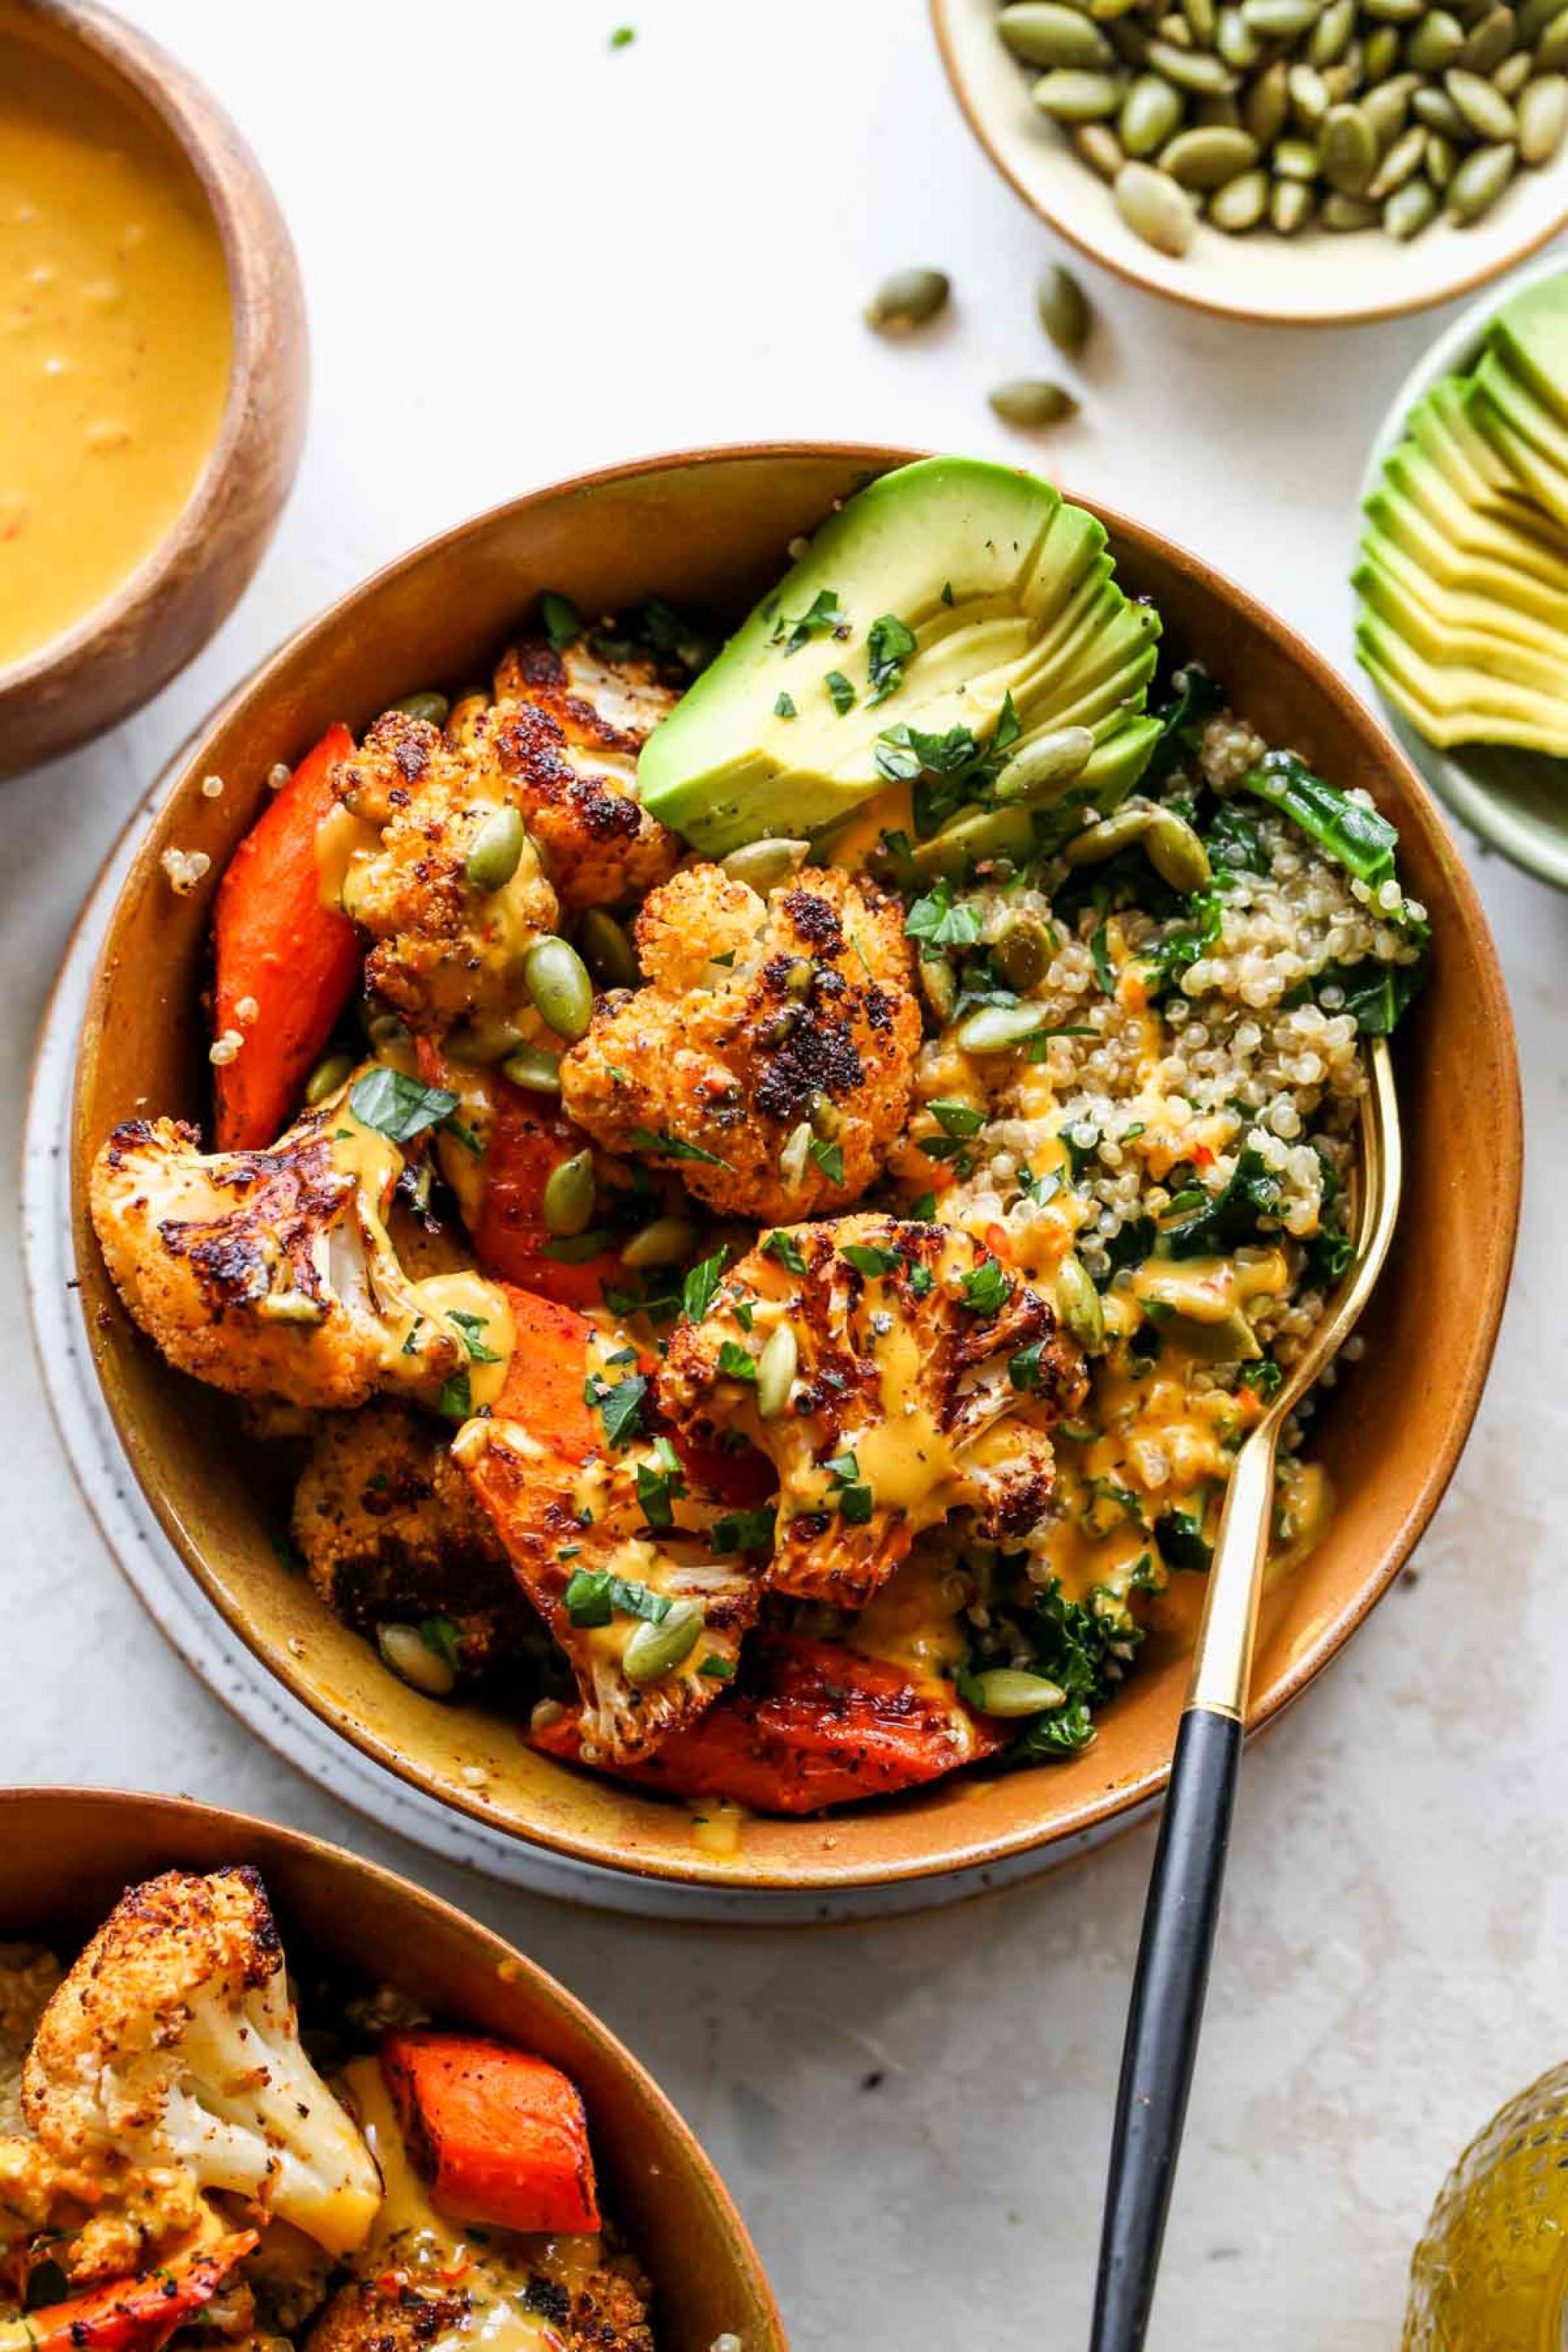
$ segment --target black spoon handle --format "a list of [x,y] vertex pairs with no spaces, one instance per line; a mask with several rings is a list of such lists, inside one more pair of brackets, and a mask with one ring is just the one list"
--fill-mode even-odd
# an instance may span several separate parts
[[1141,2352],[1144,2340],[1194,2067],[1217,1920],[1242,1744],[1241,1722],[1229,1714],[1194,1705],[1183,1716],[1146,1903],[1122,2059],[1101,2240],[1090,2352]]

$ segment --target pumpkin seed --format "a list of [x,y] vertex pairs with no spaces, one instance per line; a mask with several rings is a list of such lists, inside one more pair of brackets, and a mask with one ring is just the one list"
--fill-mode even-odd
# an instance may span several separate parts
[[1528,165],[1538,166],[1550,162],[1561,148],[1568,124],[1568,79],[1561,75],[1545,75],[1530,86],[1521,96],[1518,107],[1520,156]]
[[438,692],[427,690],[414,693],[400,699],[392,706],[395,710],[439,729],[445,726],[450,709],[448,698]]
[[1061,265],[1053,265],[1043,274],[1037,286],[1037,312],[1045,333],[1056,347],[1069,357],[1081,350],[1087,341],[1092,327],[1092,313],[1089,299],[1078,279]]
[[1324,229],[1334,232],[1344,232],[1363,230],[1377,225],[1379,218],[1378,205],[1332,190],[1326,195],[1320,209],[1319,219]]
[[1032,430],[1046,428],[1068,420],[1079,412],[1079,404],[1063,386],[1049,380],[1019,378],[1009,381],[994,388],[988,395],[989,404],[997,416],[1016,428]]
[[1375,132],[1360,109],[1349,103],[1331,107],[1323,122],[1321,149],[1323,173],[1332,190],[1354,198],[1366,190],[1378,166],[1378,143]]
[[594,979],[604,988],[635,988],[640,983],[641,973],[631,940],[624,926],[603,909],[594,908],[584,913],[578,927],[578,949]]
[[1116,135],[1103,122],[1077,126],[1070,133],[1070,142],[1076,154],[1106,183],[1113,183],[1126,157]]
[[1444,90],[1434,85],[1416,89],[1410,102],[1416,118],[1428,128],[1462,145],[1469,145],[1472,135],[1463,117]]
[[747,843],[720,861],[724,874],[763,893],[788,878],[805,864],[810,853],[811,843],[803,839],[777,837]]
[[1069,781],[1083,770],[1094,748],[1094,734],[1089,728],[1073,726],[1048,732],[1022,746],[1001,770],[993,787],[998,802],[1029,803],[1049,795],[1055,787]]
[[1277,178],[1309,184],[1316,180],[1319,171],[1319,151],[1316,142],[1294,137],[1279,140],[1270,160]]
[[1568,65],[1568,7],[1554,17],[1536,46],[1535,59],[1537,70],[1552,70]]
[[595,1257],[611,1252],[616,1247],[616,1235],[605,1228],[592,1228],[578,1235],[553,1239],[550,1245],[550,1255],[552,1260],[563,1265],[585,1265]]
[[1118,111],[1123,86],[1119,78],[1110,72],[1097,72],[1070,68],[1057,68],[1043,75],[1035,84],[1031,94],[1036,107],[1057,121],[1074,123],[1108,119]]
[[1180,128],[1185,103],[1178,91],[1161,77],[1147,74],[1137,77],[1127,92],[1118,118],[1118,134],[1126,154],[1142,159],[1153,153]]
[[965,1683],[963,1687],[980,1713],[1004,1719],[1026,1717],[1060,1708],[1066,1704],[1066,1690],[1047,1678],[1019,1669],[991,1667]]
[[[1361,110],[1373,129],[1381,152],[1385,152],[1403,131],[1408,121],[1413,100],[1402,77],[1394,77],[1372,89],[1361,100]],[[1416,100],[1424,93],[1416,91]]]
[[1005,7],[997,20],[997,29],[1006,48],[1023,64],[1043,68],[1072,62],[1056,53],[1063,16],[1075,17],[1092,33],[1095,27],[1075,9],[1060,5],[1060,0],[1015,0],[1015,4]]
[[1159,1328],[1163,1340],[1204,1362],[1249,1362],[1260,1360],[1263,1351],[1244,1313],[1237,1307],[1219,1320],[1202,1320],[1176,1310],[1163,1318]]
[[1108,39],[1088,16],[1058,0],[1038,0],[1030,16],[1031,53],[1025,62],[1045,68],[1101,68],[1114,63],[1115,52]]
[[594,992],[587,968],[574,949],[564,940],[548,934],[532,944],[524,963],[524,980],[531,1000],[549,1028],[573,1044],[585,1034],[592,1020]]
[[1172,888],[1186,896],[1205,887],[1213,877],[1209,857],[1194,828],[1176,812],[1168,808],[1156,808],[1143,839],[1144,851],[1158,876]]
[[[1184,51],[1174,44],[1160,40],[1150,41],[1145,58],[1150,69],[1163,75],[1180,89],[1202,95],[1232,95],[1240,88],[1238,76],[1211,51]],[[1243,0],[1244,13],[1248,0]]]
[[304,1098],[308,1107],[315,1108],[338,1091],[352,1075],[354,1066],[353,1058],[348,1053],[336,1053],[327,1056],[318,1063],[307,1081]]
[[1443,78],[1444,89],[1465,123],[1484,142],[1509,142],[1517,136],[1517,119],[1511,104],[1479,74],[1458,68],[1447,69]]
[[1313,200],[1311,189],[1302,182],[1286,179],[1276,179],[1270,191],[1269,208],[1270,224],[1279,235],[1289,236],[1298,233],[1310,216]]
[[1184,188],[1206,192],[1220,187],[1257,163],[1259,150],[1256,142],[1247,131],[1215,127],[1189,130],[1180,133],[1161,152],[1161,167]]
[[1384,24],[1407,25],[1415,22],[1426,13],[1426,0],[1360,0],[1364,14]]
[[1461,67],[1481,75],[1489,75],[1507,58],[1515,44],[1516,22],[1513,10],[1506,5],[1500,5],[1489,10],[1469,31],[1459,62]]
[[1415,179],[1408,182],[1387,199],[1383,208],[1382,224],[1385,233],[1398,241],[1407,241],[1420,233],[1435,216],[1438,206],[1438,196],[1433,186],[1423,179]]
[[1287,84],[1292,108],[1298,121],[1306,131],[1316,131],[1321,124],[1330,106],[1329,92],[1322,75],[1310,65],[1297,63],[1288,68]]
[[952,284],[945,273],[932,268],[907,268],[893,273],[880,285],[863,312],[867,322],[879,332],[897,334],[910,332],[933,320],[947,306]]
[[951,961],[943,956],[923,957],[917,968],[921,994],[939,1024],[945,1025],[952,1018],[956,1004],[958,991],[957,980]]
[[1143,837],[1155,814],[1152,805],[1145,800],[1134,798],[1126,802],[1111,814],[1088,825],[1069,840],[1061,852],[1062,862],[1071,869],[1104,862]]
[[1521,44],[1527,48],[1534,47],[1557,17],[1562,6],[1562,0],[1523,0],[1516,11],[1518,34]]
[[1458,166],[1445,194],[1445,210],[1458,223],[1467,226],[1479,218],[1501,194],[1512,178],[1518,152],[1512,144],[1490,144],[1474,149]]
[[[1245,71],[1258,64],[1263,53],[1263,44],[1258,35],[1247,22],[1238,6],[1226,6],[1220,11],[1216,28],[1215,46],[1217,52],[1227,65],[1240,71]],[[1345,4],[1353,6],[1353,0],[1345,0]]]
[[1070,1253],[1064,1257],[1057,1271],[1055,1286],[1057,1307],[1064,1326],[1088,1355],[1101,1353],[1105,1343],[1105,1327],[1102,1303],[1094,1284],[1077,1255]]
[[513,878],[522,856],[527,836],[521,814],[513,805],[496,808],[482,820],[470,843],[465,857],[465,874],[469,885],[486,896],[496,894]]
[[1191,196],[1166,174],[1141,161],[1129,161],[1119,173],[1112,190],[1117,208],[1127,226],[1154,248],[1178,258],[1190,248],[1195,230],[1196,215]]
[[511,1084],[531,1091],[548,1094],[560,1094],[560,1055],[538,1046],[527,1045],[508,1055],[501,1065],[502,1073]]
[[1396,28],[1387,26],[1378,26],[1366,35],[1363,46],[1363,66],[1365,83],[1370,87],[1381,85],[1394,73],[1400,57],[1400,37]]
[[1423,74],[1437,74],[1458,62],[1465,48],[1467,37],[1458,19],[1443,8],[1435,9],[1413,28],[1406,39],[1404,53],[1408,66]]
[[1240,0],[1241,13],[1247,25],[1261,37],[1268,39],[1293,39],[1309,31],[1315,24],[1321,12],[1319,0]]
[[442,1048],[449,1058],[466,1065],[481,1066],[502,1061],[524,1044],[522,1033],[510,1022],[503,1019],[491,1021],[468,1021],[460,1024],[447,1034]]
[[954,1032],[954,1041],[962,1051],[981,1055],[1008,1051],[1052,1024],[1048,1009],[1037,1003],[1010,1006],[987,1005],[969,1013]]
[[1422,168],[1431,135],[1420,123],[1415,123],[1388,150],[1366,192],[1373,202],[1380,203],[1402,186]]
[[1453,143],[1436,131],[1427,131],[1424,161],[1425,173],[1432,187],[1440,193],[1447,187],[1459,159],[1458,152]]
[[635,1272],[686,1263],[697,1244],[697,1229],[689,1220],[672,1215],[656,1219],[630,1236],[619,1252],[621,1263]]
[[1253,81],[1241,101],[1242,123],[1265,152],[1271,147],[1284,127],[1289,115],[1288,69],[1283,60],[1276,60]]
[[809,1120],[802,1120],[791,1132],[780,1152],[779,1171],[786,1186],[792,1192],[800,1190],[805,1182],[808,1168],[813,1132]]
[[660,1679],[682,1664],[693,1651],[706,1623],[705,1612],[700,1603],[689,1599],[672,1601],[666,1615],[657,1623],[646,1619],[639,1622],[627,1642],[622,1658],[622,1668],[629,1680],[640,1684]]
[[794,1328],[787,1321],[779,1323],[768,1339],[758,1360],[756,1381],[756,1404],[759,1414],[763,1420],[774,1418],[786,1407],[796,1373],[798,1362],[798,1345]]
[[546,1229],[552,1235],[570,1237],[584,1233],[591,1223],[595,1204],[596,1190],[592,1152],[586,1150],[557,1163],[546,1180],[542,1197],[542,1215]]
[[457,1673],[449,1660],[425,1640],[415,1625],[386,1622],[376,1628],[377,1646],[384,1663],[404,1682],[426,1696],[440,1697],[449,1696],[457,1683]]
[[1505,58],[1491,72],[1489,79],[1501,94],[1511,100],[1515,100],[1531,79],[1534,65],[1533,59],[1528,53],[1519,52]]
[[1159,18],[1154,29],[1155,37],[1189,55],[1196,47],[1190,24],[1184,15],[1169,14]]
[[1215,45],[1217,27],[1217,11],[1215,0],[1181,0],[1183,14],[1194,40],[1200,47],[1212,48]]
[[1026,994],[1043,981],[1054,956],[1056,943],[1053,932],[1039,920],[1026,919],[1015,922],[991,950],[991,963],[1006,987],[1020,994]]
[[1207,216],[1215,226],[1228,234],[1242,234],[1255,227],[1263,218],[1268,204],[1268,178],[1261,169],[1245,173],[1215,194],[1208,206]]

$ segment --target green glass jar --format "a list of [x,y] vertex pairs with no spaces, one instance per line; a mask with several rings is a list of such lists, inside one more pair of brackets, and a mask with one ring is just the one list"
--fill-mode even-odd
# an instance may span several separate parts
[[1411,2290],[1403,2341],[1404,2352],[1563,2352],[1564,2304],[1568,2296],[1568,2064],[1557,2067],[1505,2106],[1460,2157],[1437,2200],[1412,2262]]

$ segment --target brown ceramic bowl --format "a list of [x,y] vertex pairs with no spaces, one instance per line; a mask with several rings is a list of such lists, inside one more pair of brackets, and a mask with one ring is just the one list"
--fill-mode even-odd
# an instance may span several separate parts
[[0,33],[31,41],[130,108],[183,163],[219,227],[229,279],[233,352],[228,394],[217,437],[190,498],[167,537],[112,594],[63,635],[17,662],[0,667],[0,779],[86,741],[147,700],[206,643],[247,585],[269,540],[294,478],[302,441],[308,384],[308,347],[302,288],[289,233],[267,180],[231,121],[208,93],[153,41],[91,0],[0,0]]
[[749,2235],[723,2185],[680,2116],[625,2047],[552,1978],[491,1932],[407,1881],[325,1843],[239,1814],[166,1797],[100,1790],[0,1790],[0,1939],[43,1940],[72,1958],[128,1885],[174,1866],[206,1871],[240,1862],[261,1871],[291,1958],[298,1943],[376,1982],[395,1953],[395,1982],[443,2020],[510,2041],[562,2067],[583,2090],[605,2199],[654,2279],[659,2344],[670,2352],[706,2352],[725,2330],[748,2352],[786,2352],[782,2322]]
[[[604,472],[493,510],[428,543],[359,588],[293,639],[223,709],[167,780],[162,806],[112,914],[80,1045],[72,1156],[78,1265],[99,1373],[114,1419],[152,1506],[201,1586],[239,1635],[296,1696],[373,1758],[430,1794],[520,1838],[624,1873],[749,1889],[831,1890],[949,1874],[1102,1831],[1163,1789],[1184,1675],[1179,1660],[1134,1675],[1087,1753],[1070,1763],[994,1779],[961,1773],[922,1793],[814,1822],[751,1821],[733,1858],[698,1851],[686,1810],[533,1755],[503,1716],[425,1699],[399,1682],[279,1563],[272,1539],[286,1509],[224,1399],[171,1372],[120,1309],[89,1230],[85,1185],[92,1157],[115,1122],[138,1113],[206,1117],[208,1073],[201,1003],[212,897],[226,860],[262,804],[269,766],[295,759],[336,719],[359,729],[395,697],[477,674],[539,591],[552,586],[597,613],[657,592],[731,622],[781,573],[791,538],[812,530],[837,499],[908,455],[884,449],[784,446],[676,457]],[[1333,779],[1367,786],[1403,831],[1402,869],[1433,914],[1434,978],[1396,1045],[1410,1169],[1399,1233],[1366,1328],[1369,1348],[1321,1424],[1320,1444],[1341,1502],[1322,1546],[1269,1600],[1258,1651],[1252,1721],[1271,1721],[1331,1657],[1394,1578],[1440,1497],[1468,1430],[1492,1350],[1513,1248],[1521,1170],[1521,1113],[1510,1017],[1483,914],[1433,803],[1394,745],[1342,681],[1289,629],[1194,558],[1134,524],[1106,515],[1123,583],[1159,604],[1170,645],[1228,681],[1254,724]],[[168,846],[210,853],[212,870],[195,896],[173,897],[158,859]],[[489,1776],[481,1795],[461,1775],[477,1763]],[[226,778],[221,798],[204,797],[202,778]],[[1433,1314],[1435,1268],[1449,1305]]]

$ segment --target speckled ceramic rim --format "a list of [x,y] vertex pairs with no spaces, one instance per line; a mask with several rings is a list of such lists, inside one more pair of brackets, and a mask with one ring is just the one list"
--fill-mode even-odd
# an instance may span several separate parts
[[407,1973],[429,1965],[438,1980],[438,2011],[484,2031],[503,2032],[567,2069],[585,2091],[598,2163],[613,2195],[643,2207],[644,2230],[629,2231],[656,2286],[660,2340],[675,2352],[705,2352],[724,2327],[739,2334],[748,2352],[788,2352],[782,2320],[751,2238],[722,2181],[676,2108],[620,2041],[554,1979],[497,1934],[404,1877],[308,1834],[182,1798],[121,1790],[48,1787],[0,1789],[0,1926],[16,1937],[56,1927],[62,1878],[74,1911],[79,1903],[68,1861],[95,1882],[88,1900],[163,1867],[211,1870],[233,1862],[255,1862],[275,1897],[287,1938],[292,1908],[333,1906],[331,1947],[377,1981],[388,1972],[390,1942],[369,1937],[360,1914],[395,1927]]
[[[1458,1461],[1482,1391],[1505,1297],[1518,1218],[1522,1131],[1511,1021],[1492,943],[1466,870],[1422,785],[1346,684],[1286,625],[1193,554],[1085,499],[1104,523],[1128,572],[1171,570],[1194,596],[1250,636],[1268,639],[1275,656],[1353,741],[1363,772],[1396,799],[1405,832],[1451,896],[1448,957],[1468,971],[1467,1014],[1490,1040],[1497,1079],[1487,1161],[1496,1198],[1481,1235],[1482,1258],[1465,1322],[1444,1343],[1458,1363],[1448,1406],[1403,1486],[1397,1527],[1381,1554],[1302,1637],[1289,1666],[1256,1692],[1248,1728],[1264,1728],[1310,1685],[1388,1588],[1427,1524]],[[1166,1752],[1093,1791],[1076,1767],[1001,1781],[961,1775],[962,1799],[940,1822],[916,1808],[869,1805],[847,1817],[876,1853],[847,1857],[846,1816],[815,1824],[825,1834],[793,1841],[787,1864],[748,1858],[739,1870],[695,1851],[625,1853],[616,1839],[586,1831],[580,1819],[504,1820],[452,1778],[439,1781],[366,1727],[333,1715],[313,1678],[286,1649],[260,1643],[164,1492],[158,1444],[129,1413],[110,1353],[99,1367],[110,1412],[142,1487],[170,1539],[230,1626],[297,1698],[380,1764],[470,1817],[583,1861],[679,1883],[821,1891],[938,1876],[993,1865],[1015,1854],[1101,1829],[1157,1798],[1168,1775]],[[687,470],[735,467],[737,499],[746,467],[807,463],[838,469],[846,482],[907,462],[921,452],[858,445],[773,444],[681,453],[593,472],[473,518],[387,566],[291,638],[219,711],[158,797],[163,807],[198,789],[209,740],[236,709],[282,690],[297,660],[337,636],[353,643],[363,614],[387,589],[506,519]],[[125,952],[115,926],[156,865],[156,825],[128,878],[99,962],[95,1002]],[[987,1799],[1024,1778],[1039,1783],[1040,1811],[999,1832],[984,1822]],[[79,1062],[73,1161],[79,1231],[86,1234],[83,1183],[98,1138],[85,1134],[81,1107],[89,1072]],[[622,1790],[628,1820],[659,1801]],[[1117,1709],[1110,1709],[1101,1745],[1114,1754]],[[806,1832],[813,1824],[763,1822],[758,1829]]]
[[[228,390],[217,436],[184,505],[163,541],[122,583],[70,629],[16,663],[0,666],[0,699],[38,685],[106,635],[124,630],[154,606],[189,547],[200,541],[219,514],[226,478],[244,436],[258,427],[258,404],[276,357],[268,340],[278,317],[268,283],[279,255],[300,304],[300,384],[279,491],[278,512],[292,479],[301,446],[306,360],[298,270],[288,232],[257,163],[217,102],[162,46],[92,0],[8,0],[0,20],[12,14],[24,32],[29,16],[76,42],[154,115],[182,153],[199,184],[220,234],[228,281],[232,346]],[[267,192],[270,256],[240,226],[241,189],[247,182]],[[214,614],[207,634],[216,627],[227,605]]]
[[[1368,677],[1366,684],[1387,724],[1426,782],[1465,824],[1513,863],[1558,890],[1568,891],[1568,805],[1564,806],[1560,837],[1554,845],[1545,844],[1468,772],[1462,761],[1428,743]],[[1360,506],[1377,488],[1384,461],[1404,435],[1405,418],[1432,385],[1447,374],[1469,373],[1480,357],[1487,330],[1501,308],[1517,294],[1546,278],[1562,278],[1568,285],[1568,252],[1543,259],[1489,292],[1462,313],[1419,359],[1400,385],[1378,429],[1361,483],[1352,563],[1359,542]]]
[[[1421,292],[1289,315],[1146,274],[1085,234],[1061,210],[1046,206],[1016,168],[960,66],[949,17],[953,0],[928,0],[931,21],[947,79],[973,136],[997,171],[1022,202],[1038,217],[1084,256],[1127,283],[1201,313],[1279,328],[1299,330],[1373,323],[1415,313],[1470,293],[1535,254],[1568,226],[1568,173],[1564,173],[1565,199],[1556,216],[1521,237],[1489,262]],[[1289,265],[1288,240],[1280,240],[1282,268]],[[1086,179],[1094,179],[1088,165],[1081,166]],[[1099,182],[1108,205],[1110,191]]]

